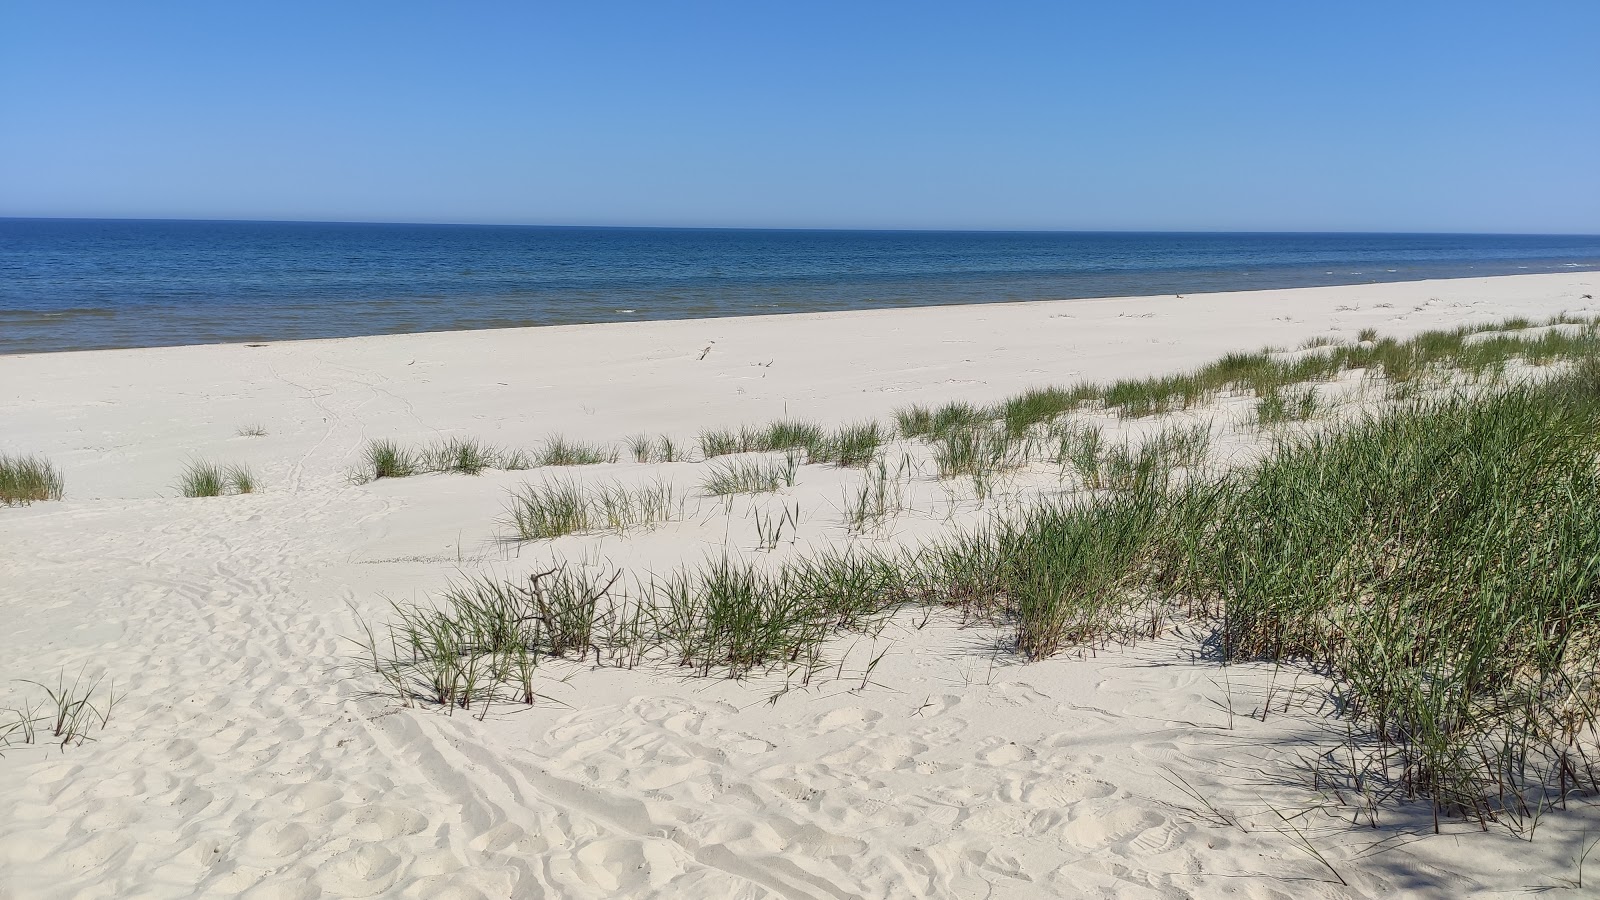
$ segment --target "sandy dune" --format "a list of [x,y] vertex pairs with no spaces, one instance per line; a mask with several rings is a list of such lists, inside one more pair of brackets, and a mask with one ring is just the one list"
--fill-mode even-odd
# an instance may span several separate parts
[[[1582,895],[1572,884],[1584,834],[1600,835],[1600,810],[1550,811],[1533,841],[1457,823],[1436,837],[1423,809],[1384,811],[1376,828],[1342,799],[1314,792],[1297,759],[1330,742],[1341,722],[1283,704],[1305,673],[1207,662],[1197,636],[1180,631],[1143,644],[1025,665],[996,650],[997,634],[944,616],[897,619],[878,640],[841,641],[830,676],[801,688],[778,673],[737,681],[564,663],[543,669],[539,705],[492,709],[484,719],[397,706],[350,662],[361,617],[382,622],[388,599],[422,599],[461,572],[524,573],[552,557],[659,571],[725,551],[754,554],[754,510],[798,504],[801,525],[779,556],[850,539],[838,521],[841,498],[860,472],[806,465],[795,488],[765,499],[692,500],[685,520],[644,532],[506,545],[500,518],[507,488],[551,477],[545,470],[430,476],[353,485],[346,475],[367,440],[472,436],[505,446],[533,446],[551,435],[618,443],[631,432],[669,433],[689,445],[698,429],[802,415],[833,426],[916,402],[993,401],[1026,387],[1194,367],[1224,352],[1376,330],[1394,335],[1510,317],[1600,313],[1593,273],[1189,296],[1075,301],[0,357],[0,452],[43,452],[66,472],[67,500],[0,511],[0,707],[19,705],[60,672],[105,672],[122,696],[107,727],[82,747],[13,746],[0,755],[0,897],[1222,897]],[[924,478],[892,532],[863,539],[910,542],[993,512]],[[171,486],[192,457],[252,464],[264,487],[249,496],[183,500]],[[641,465],[625,461],[571,473],[588,481],[665,476],[691,494],[705,467],[691,463]],[[1333,869],[1297,846],[1308,839]],[[257,422],[266,436],[235,435]]]

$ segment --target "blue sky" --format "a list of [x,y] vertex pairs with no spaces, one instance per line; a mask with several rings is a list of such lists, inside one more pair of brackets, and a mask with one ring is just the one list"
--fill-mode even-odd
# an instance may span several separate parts
[[1196,3],[600,2],[77,3],[12,1],[0,6],[0,215],[786,227],[1600,232],[1600,2]]

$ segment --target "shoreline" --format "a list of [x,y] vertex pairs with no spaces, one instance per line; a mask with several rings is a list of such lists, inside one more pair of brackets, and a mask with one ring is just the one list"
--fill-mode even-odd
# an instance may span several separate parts
[[87,227],[11,228],[8,284],[0,285],[0,354],[331,338],[411,333],[875,309],[1270,290],[1594,271],[1600,264],[1600,238],[1578,235],[1443,235],[1160,233],[875,233],[618,231],[601,229],[582,238],[559,229],[483,234],[440,226],[403,226],[398,233],[354,225],[153,222],[131,224],[108,235]]
[[[1493,284],[1510,279],[1572,280],[1573,290],[1586,289],[1600,285],[1600,269],[1585,269],[1577,271],[1454,277],[1309,286],[1168,294],[1140,294],[1022,300],[1001,300],[972,303],[948,303],[856,309],[780,312],[674,318],[507,326],[285,339],[266,338],[216,342],[0,353],[0,360],[79,354],[193,350],[205,348],[264,346],[288,346],[394,340],[419,340],[459,335],[489,335],[581,329],[634,329],[673,325],[686,326],[729,322],[783,320],[806,321],[860,316],[864,317],[891,316],[922,312],[976,311],[1096,303],[1143,303],[1179,299],[1199,303],[1228,298],[1260,298],[1270,294],[1317,294],[1342,291],[1352,292],[1352,299],[1368,298],[1376,303],[1386,302],[1381,289],[1429,285],[1480,284],[1490,290],[1474,290],[1474,294],[1494,293]],[[1579,293],[1576,302],[1585,302]]]

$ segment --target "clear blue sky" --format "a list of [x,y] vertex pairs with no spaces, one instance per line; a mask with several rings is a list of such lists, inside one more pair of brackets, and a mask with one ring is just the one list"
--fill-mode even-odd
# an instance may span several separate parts
[[538,2],[102,3],[6,0],[0,7],[0,215],[713,226],[1072,229],[1368,230],[1600,232],[1600,1],[1557,2],[1015,2]]

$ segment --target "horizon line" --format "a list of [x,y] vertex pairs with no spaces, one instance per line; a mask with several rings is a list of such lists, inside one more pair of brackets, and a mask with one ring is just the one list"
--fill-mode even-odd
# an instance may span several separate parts
[[340,225],[566,229],[581,230],[727,231],[961,234],[1167,234],[1190,235],[1212,234],[1253,235],[1445,235],[1557,237],[1600,237],[1600,232],[1512,231],[1471,230],[1463,231],[1444,231],[1341,229],[1314,230],[1300,229],[1256,229],[1134,228],[1112,229],[1078,228],[938,228],[829,226],[675,225],[613,225],[513,222],[479,222],[340,219],[200,218],[133,216],[50,216],[0,215],[0,221],[119,222],[226,224]]

